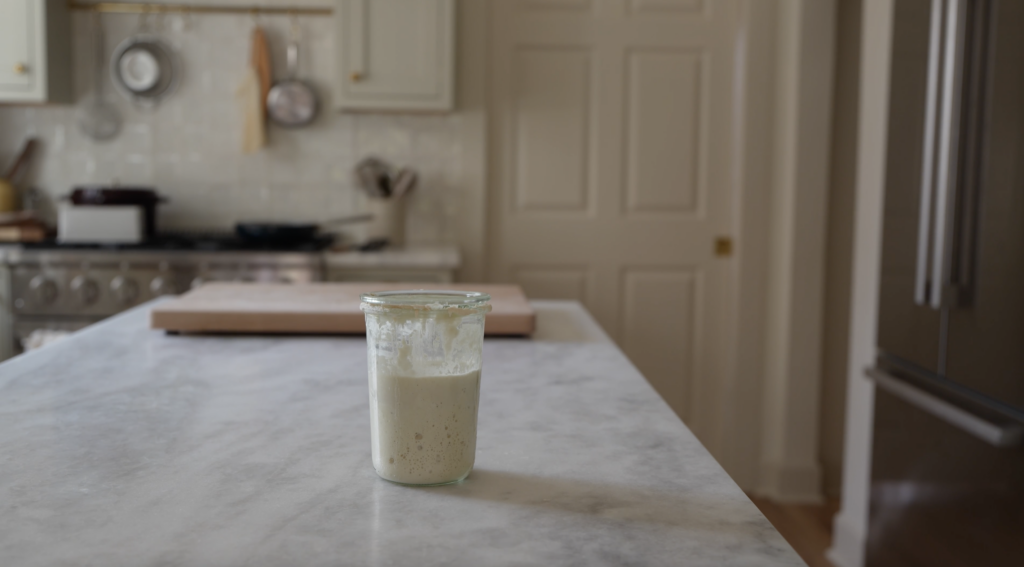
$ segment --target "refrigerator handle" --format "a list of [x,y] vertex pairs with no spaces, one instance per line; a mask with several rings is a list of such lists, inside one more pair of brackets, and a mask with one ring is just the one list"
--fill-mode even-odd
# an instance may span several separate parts
[[1024,438],[1024,427],[1018,424],[1004,425],[993,422],[968,411],[877,368],[868,368],[865,372],[878,386],[889,393],[947,423],[996,447],[1008,447],[1019,446]]
[[966,0],[945,0],[947,8],[946,12],[942,61],[942,79],[936,176],[928,304],[935,309],[953,306],[956,291],[953,283],[954,229],[959,168],[961,105],[965,52],[966,18]]
[[936,117],[939,98],[940,65],[942,58],[942,19],[945,0],[931,0],[926,94],[922,154],[922,164],[918,222],[918,235],[915,271],[914,300],[916,304],[923,306],[928,305],[928,276],[932,211],[932,200],[935,166]]

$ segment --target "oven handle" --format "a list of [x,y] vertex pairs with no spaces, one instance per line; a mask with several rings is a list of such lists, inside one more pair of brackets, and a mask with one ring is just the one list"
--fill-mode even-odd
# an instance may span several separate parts
[[878,368],[868,368],[865,372],[878,386],[889,393],[947,423],[996,447],[1010,447],[1019,446],[1024,438],[1024,428],[1019,424],[1002,425],[979,416],[921,389]]

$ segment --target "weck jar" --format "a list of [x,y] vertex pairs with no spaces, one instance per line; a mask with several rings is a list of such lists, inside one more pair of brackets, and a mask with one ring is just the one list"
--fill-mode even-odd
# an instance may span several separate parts
[[490,295],[476,292],[413,290],[361,294],[361,308],[366,318],[372,461],[377,474],[387,480],[403,484],[434,485],[457,482],[466,478],[472,469],[475,456],[485,314],[490,311]]

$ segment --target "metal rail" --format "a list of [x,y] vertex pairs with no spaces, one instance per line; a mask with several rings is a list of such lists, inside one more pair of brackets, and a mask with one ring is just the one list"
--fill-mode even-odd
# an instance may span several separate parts
[[247,6],[241,5],[203,5],[179,3],[170,3],[156,2],[152,3],[132,2],[105,2],[91,3],[69,0],[68,5],[69,9],[74,10],[105,13],[154,14],[233,14],[266,15],[313,16],[328,16],[333,14],[333,9],[328,7],[319,8],[313,7],[290,6],[254,5]]

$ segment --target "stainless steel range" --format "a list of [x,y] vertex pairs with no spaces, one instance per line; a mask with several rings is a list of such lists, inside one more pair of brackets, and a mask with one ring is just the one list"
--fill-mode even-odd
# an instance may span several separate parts
[[11,291],[15,352],[24,351],[28,337],[45,332],[74,331],[114,314],[163,295],[181,293],[208,281],[301,282],[323,281],[325,271],[319,245],[300,250],[279,250],[251,249],[229,238],[206,237],[158,241],[148,245],[113,248],[41,246],[12,250],[6,255],[11,271]]

